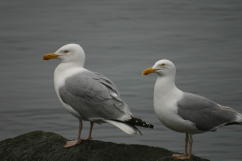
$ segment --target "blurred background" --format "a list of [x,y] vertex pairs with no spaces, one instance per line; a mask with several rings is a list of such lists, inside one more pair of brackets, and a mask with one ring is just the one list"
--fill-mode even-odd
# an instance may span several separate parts
[[[72,140],[77,135],[78,121],[64,110],[56,96],[53,85],[53,72],[59,60],[47,61],[42,61],[42,54],[52,52],[64,44],[74,42],[82,45],[86,53],[86,68],[104,74],[116,83],[124,100],[128,103],[133,113],[137,116],[154,124],[155,130],[141,129],[145,135],[139,136],[129,136],[118,129],[107,124],[97,125],[94,129],[94,139],[108,141],[132,144],[142,144],[167,148],[174,151],[183,152],[184,146],[184,135],[165,128],[158,120],[153,111],[153,88],[156,76],[145,77],[140,75],[144,68],[152,66],[157,59],[167,58],[175,62],[177,67],[177,85],[183,90],[203,95],[220,103],[233,107],[242,113],[242,0],[205,0],[201,1],[179,0],[127,0],[123,1],[117,0],[43,0],[39,1],[31,0],[0,0],[0,75],[0,140],[35,130],[42,130],[56,132]],[[242,155],[242,126],[230,126],[220,129],[216,132],[211,132],[194,136],[194,154],[215,161],[242,161]],[[85,124],[85,130],[89,129],[89,124]]]

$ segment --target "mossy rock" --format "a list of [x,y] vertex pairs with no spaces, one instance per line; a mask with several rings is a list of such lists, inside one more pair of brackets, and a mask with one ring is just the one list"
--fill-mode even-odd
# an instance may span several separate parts
[[[83,142],[77,146],[70,148],[64,148],[63,146],[67,139],[57,134],[51,132],[35,131],[33,132],[27,133],[16,137],[4,140],[0,142],[0,160],[3,161],[176,161],[171,156],[172,152],[162,148],[146,146],[142,145],[135,145],[119,144],[115,143],[92,140]],[[209,161],[206,159],[199,158],[194,156],[192,160],[195,161]]]

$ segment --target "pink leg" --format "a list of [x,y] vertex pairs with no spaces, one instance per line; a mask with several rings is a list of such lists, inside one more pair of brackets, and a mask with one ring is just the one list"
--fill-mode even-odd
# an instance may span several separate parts
[[90,121],[90,128],[88,137],[85,139],[82,140],[88,140],[92,139],[92,132],[94,124],[94,122]]
[[[192,135],[187,133],[186,132],[185,147],[185,153],[183,154],[173,154],[172,157],[180,160],[184,160],[191,159],[192,154],[191,156],[192,144]],[[189,149],[189,153],[188,155],[188,151]]]
[[83,125],[81,119],[79,122],[79,126],[78,135],[76,140],[67,141],[65,145],[63,146],[66,148],[72,147],[79,144],[82,140],[80,139]]

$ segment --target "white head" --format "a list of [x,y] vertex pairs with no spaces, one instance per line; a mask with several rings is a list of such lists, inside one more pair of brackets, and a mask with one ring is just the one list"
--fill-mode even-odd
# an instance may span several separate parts
[[56,52],[52,53],[45,54],[43,57],[44,60],[55,59],[61,59],[63,63],[64,62],[71,62],[81,64],[81,66],[83,66],[85,62],[85,54],[83,48],[78,44],[66,44],[57,50]]
[[145,69],[143,72],[144,75],[147,75],[151,73],[155,73],[158,74],[159,77],[170,77],[175,78],[176,72],[176,68],[175,64],[171,61],[166,59],[162,59],[158,61],[153,65],[153,67]]

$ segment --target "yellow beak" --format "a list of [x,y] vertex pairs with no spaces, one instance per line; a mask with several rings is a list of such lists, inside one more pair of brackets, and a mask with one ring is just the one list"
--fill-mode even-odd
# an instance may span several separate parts
[[143,75],[147,75],[156,71],[158,70],[154,68],[148,68],[143,71]]
[[43,56],[43,60],[55,59],[58,58],[58,55],[53,53],[49,53],[44,55]]

